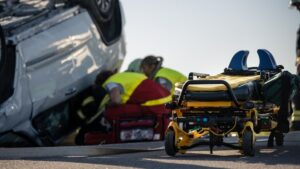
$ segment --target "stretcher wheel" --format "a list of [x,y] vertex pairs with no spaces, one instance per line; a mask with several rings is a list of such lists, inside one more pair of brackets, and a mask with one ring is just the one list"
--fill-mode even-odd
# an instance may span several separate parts
[[175,155],[178,151],[178,150],[175,145],[175,135],[174,131],[170,130],[168,130],[165,137],[165,152],[170,156],[175,156]]
[[275,136],[276,145],[278,146],[282,146],[284,142],[284,137],[283,133],[279,132],[280,133],[276,133]]
[[247,130],[245,131],[244,132],[242,138],[243,142],[242,147],[244,154],[245,155],[250,156],[254,156],[255,152],[254,146],[253,133],[251,130]]

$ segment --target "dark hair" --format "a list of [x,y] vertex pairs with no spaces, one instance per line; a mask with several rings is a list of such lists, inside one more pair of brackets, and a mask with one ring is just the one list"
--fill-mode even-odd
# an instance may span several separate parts
[[161,66],[163,59],[162,57],[158,57],[151,55],[149,55],[145,57],[142,61],[140,67],[141,65],[141,67],[145,65],[150,65],[148,66],[153,65],[157,66],[159,65]]
[[102,86],[105,81],[111,76],[115,73],[114,72],[106,70],[101,72],[97,75],[95,82],[96,85]]

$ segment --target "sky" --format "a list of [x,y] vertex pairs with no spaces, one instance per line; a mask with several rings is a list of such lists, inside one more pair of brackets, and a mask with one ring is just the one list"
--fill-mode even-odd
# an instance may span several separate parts
[[186,75],[190,72],[195,72],[213,74],[221,73],[228,65],[233,55],[239,50],[249,50],[248,62],[248,66],[258,66],[259,62],[257,53],[257,49],[267,49],[273,54],[277,63],[284,66],[286,70],[295,73],[295,51],[296,33],[300,23],[300,13],[295,9],[289,7],[289,0],[226,0],[121,0],[125,15],[125,33],[127,53],[123,64],[121,70],[125,70],[130,62],[137,58],[142,58],[150,54],[164,57],[164,61],[163,66],[171,68],[179,71]]

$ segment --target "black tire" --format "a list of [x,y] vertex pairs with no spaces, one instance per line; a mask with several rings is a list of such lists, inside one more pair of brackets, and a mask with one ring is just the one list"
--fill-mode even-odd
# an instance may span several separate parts
[[283,146],[284,140],[284,136],[282,132],[279,132],[275,134],[275,141],[277,146]]
[[178,151],[178,150],[175,145],[175,134],[173,130],[168,130],[165,137],[165,150],[166,154],[168,154],[170,156],[175,156]]
[[300,121],[292,121],[292,125],[291,129],[294,131],[296,131],[300,130]]
[[262,124],[258,123],[259,124],[253,127],[254,132],[258,134],[259,133],[261,132],[261,125]]
[[106,22],[110,21],[113,15],[116,3],[117,0],[78,0],[80,5],[85,8],[90,12],[97,18],[102,22]]
[[[122,31],[122,18],[119,0],[110,0],[111,5],[109,10],[100,12],[102,11],[96,7],[98,6],[96,5],[98,0],[77,0],[77,3],[81,6],[87,9],[87,10],[93,19],[97,27],[103,41],[106,45],[110,45],[117,41],[121,37]],[[105,1],[110,1],[108,0],[102,0]]]
[[252,119],[254,132],[256,133],[260,133],[261,129],[261,123],[258,119],[257,115],[254,113],[252,113],[251,117]]
[[244,131],[242,138],[243,142],[242,147],[244,155],[249,156],[254,156],[255,152],[254,146],[253,133],[251,130],[248,130]]
[[299,93],[300,91],[298,91],[295,96],[294,95],[293,101],[295,108],[295,110],[300,110],[300,103],[299,98],[300,100],[300,94]]

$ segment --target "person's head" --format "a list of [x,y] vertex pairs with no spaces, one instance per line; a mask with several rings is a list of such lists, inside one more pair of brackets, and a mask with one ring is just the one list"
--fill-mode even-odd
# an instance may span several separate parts
[[150,56],[146,56],[142,61],[140,67],[141,71],[147,76],[149,77],[153,76],[154,73],[161,67],[163,59],[161,58],[163,57],[156,57],[152,55],[148,55]]
[[141,58],[136,58],[138,59],[133,60],[129,65],[126,71],[129,72],[141,72],[140,67],[142,60]]
[[290,6],[292,7],[296,7],[300,12],[300,0],[290,0]]

